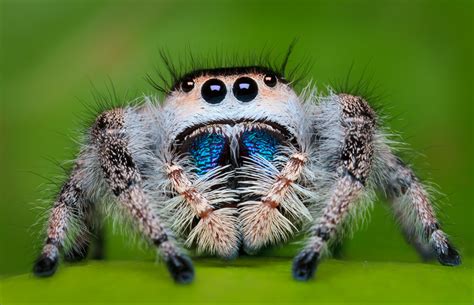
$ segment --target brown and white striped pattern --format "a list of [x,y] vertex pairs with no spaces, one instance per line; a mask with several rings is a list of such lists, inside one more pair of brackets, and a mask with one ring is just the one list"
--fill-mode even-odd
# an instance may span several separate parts
[[213,207],[205,195],[199,192],[197,188],[193,186],[182,167],[178,165],[168,165],[166,170],[171,183],[172,187],[191,209],[194,216],[199,219],[198,223],[193,227],[186,240],[186,246],[196,245],[198,252],[205,252],[218,255],[225,258],[230,258],[236,256],[240,242],[238,226],[235,208],[225,207]]
[[287,240],[293,234],[296,229],[292,222],[279,211],[279,207],[285,202],[287,193],[291,190],[292,185],[299,179],[304,167],[306,160],[306,155],[299,153],[291,155],[281,171],[277,176],[264,196],[258,201],[248,201],[240,204],[239,215],[244,244],[248,250],[254,251],[268,244],[275,244],[279,242]]

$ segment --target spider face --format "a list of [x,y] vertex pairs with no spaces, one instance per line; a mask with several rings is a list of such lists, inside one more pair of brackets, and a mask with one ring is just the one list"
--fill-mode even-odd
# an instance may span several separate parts
[[244,156],[252,156],[257,154],[271,161],[279,145],[296,141],[296,136],[302,109],[296,94],[284,78],[280,77],[273,71],[258,67],[242,67],[240,68],[226,68],[196,71],[185,76],[175,84],[174,89],[165,101],[164,112],[171,122],[177,122],[171,125],[173,130],[169,132],[169,143],[177,148],[181,153],[190,153],[194,159],[200,173],[205,173],[216,166],[228,164],[232,161],[237,162]]

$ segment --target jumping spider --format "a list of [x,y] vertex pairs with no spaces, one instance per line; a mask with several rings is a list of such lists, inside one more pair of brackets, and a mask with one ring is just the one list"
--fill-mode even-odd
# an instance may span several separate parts
[[375,112],[363,97],[331,91],[327,96],[320,95],[309,85],[299,96],[282,74],[270,68],[259,66],[200,69],[184,75],[173,85],[162,104],[148,97],[141,104],[108,110],[100,114],[89,131],[69,177],[59,193],[50,214],[45,244],[34,266],[36,276],[51,276],[57,268],[60,250],[64,249],[66,258],[80,259],[86,256],[97,206],[108,204],[124,211],[147,240],[155,245],[175,281],[185,283],[193,281],[194,273],[192,262],[178,247],[177,240],[187,248],[224,258],[235,258],[241,250],[253,254],[264,246],[283,243],[304,229],[308,236],[305,246],[294,260],[292,270],[295,280],[307,280],[313,277],[316,267],[327,244],[336,239],[344,221],[349,223],[372,199],[377,188],[386,195],[405,232],[419,245],[435,254],[441,264],[451,266],[460,264],[460,256],[441,229],[425,188],[412,171],[393,151]]

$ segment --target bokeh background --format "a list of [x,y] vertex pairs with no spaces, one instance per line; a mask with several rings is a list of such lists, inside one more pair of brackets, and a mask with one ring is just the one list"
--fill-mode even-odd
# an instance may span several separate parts
[[[343,80],[354,63],[353,75],[356,79],[365,69],[380,86],[378,90],[384,97],[379,102],[392,117],[386,124],[400,133],[414,153],[405,154],[421,176],[435,182],[446,196],[442,201],[440,217],[454,242],[466,258],[473,255],[472,219],[473,215],[473,97],[473,1],[217,1],[20,1],[2,0],[0,8],[1,34],[0,167],[0,275],[6,276],[28,272],[34,259],[38,232],[33,225],[41,211],[34,206],[43,195],[47,178],[58,174],[57,166],[51,160],[70,160],[77,148],[72,138],[82,126],[79,118],[86,112],[84,103],[93,102],[92,88],[105,93],[112,82],[119,95],[132,97],[157,93],[143,78],[160,66],[158,51],[165,47],[176,60],[188,49],[203,55],[229,51],[245,54],[271,47],[276,55],[284,53],[289,43],[295,38],[299,39],[289,66],[293,66],[309,57],[313,62],[306,79],[312,79],[321,87],[335,80]],[[417,254],[404,241],[386,204],[382,201],[376,203],[369,222],[343,245],[342,256],[344,260],[367,261],[418,262]],[[111,260],[126,260],[153,259],[153,252],[127,245],[125,237],[108,233],[107,258]],[[279,251],[274,255],[285,255],[293,251]]]

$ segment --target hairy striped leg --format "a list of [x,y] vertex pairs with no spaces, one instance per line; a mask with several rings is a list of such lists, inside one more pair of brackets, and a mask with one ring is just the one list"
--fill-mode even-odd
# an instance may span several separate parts
[[384,181],[382,186],[390,200],[395,213],[399,219],[403,229],[412,243],[417,249],[423,257],[429,258],[434,253],[441,264],[451,266],[455,266],[461,264],[461,259],[459,254],[449,241],[445,233],[441,229],[433,208],[429,199],[428,193],[410,168],[407,166],[387,148],[381,154],[381,160],[384,160]]
[[83,216],[82,225],[85,229],[78,232],[74,239],[71,249],[64,253],[64,260],[68,262],[78,262],[84,260],[88,256],[91,245],[93,248],[92,259],[104,259],[104,232],[102,224],[100,223],[99,214],[95,206],[91,201],[83,206],[83,211],[81,212]]
[[[197,224],[191,231],[186,241],[188,247],[195,243],[199,252],[206,252],[210,254],[216,254],[225,258],[231,258],[237,256],[239,245],[239,237],[238,224],[236,214],[236,208],[224,207],[217,209],[213,206],[213,202],[231,203],[234,199],[230,193],[223,190],[202,190],[207,193],[205,194],[193,185],[183,168],[178,165],[175,164],[167,166],[167,173],[173,189],[178,195],[182,197],[183,203],[187,209],[180,209],[183,214],[189,214],[182,217],[174,215],[177,230],[181,230],[186,227],[186,223],[190,224],[195,217],[199,219]],[[208,198],[214,196],[214,200]],[[217,181],[220,178],[214,177]],[[186,213],[188,209],[190,213]]]
[[[142,187],[142,178],[129,150],[125,125],[125,109],[114,109],[100,115],[92,129],[91,136],[91,146],[95,152],[94,158],[98,159],[106,181],[111,191],[115,196],[117,203],[123,206],[137,223],[142,233],[158,247],[161,255],[165,261],[172,276],[176,281],[183,283],[189,282],[193,279],[194,273],[191,261],[183,255],[168,236],[157,215],[153,209]],[[54,273],[58,265],[59,251],[68,237],[68,233],[74,226],[88,221],[84,217],[88,208],[85,206],[89,201],[83,188],[84,172],[82,168],[86,161],[80,157],[70,177],[64,185],[52,210],[48,225],[47,238],[42,251],[34,266],[34,273],[39,276],[48,276]],[[86,235],[80,233],[76,238],[77,243],[88,243]]]
[[338,228],[341,224],[351,207],[361,195],[363,191],[364,185],[349,174],[338,179],[334,188],[330,199],[327,205],[323,211],[322,216],[316,220],[316,224],[312,228],[310,232],[311,235],[305,248],[295,258],[293,264],[293,275],[296,280],[307,280],[314,276],[317,264],[320,258],[320,255],[329,240],[334,237]]
[[98,158],[108,184],[116,198],[118,204],[123,206],[137,223],[141,232],[157,247],[175,281],[185,283],[192,281],[194,274],[193,266],[189,258],[180,252],[174,243],[169,237],[156,212],[153,208],[142,186],[142,177],[129,150],[125,122],[125,111],[121,109],[114,109],[99,116],[92,131],[93,143],[98,147]]
[[88,255],[92,237],[92,230],[91,215],[89,215],[91,204],[89,203],[83,210],[84,216],[81,225],[85,228],[81,232],[77,233],[74,239],[74,246],[70,249],[64,253],[64,260],[68,262],[78,262],[84,260]]
[[243,187],[244,193],[261,196],[259,200],[251,200],[243,202],[239,206],[239,216],[243,238],[244,246],[247,251],[253,252],[266,245],[273,244],[286,239],[293,234],[295,228],[291,221],[281,213],[280,208],[296,218],[310,218],[309,213],[306,208],[297,197],[292,189],[293,185],[299,178],[303,170],[307,158],[305,154],[301,153],[294,153],[289,158],[280,173],[274,173],[268,172],[268,169],[260,168],[260,163],[266,163],[258,159],[246,164],[242,168],[247,175],[255,180],[247,182],[250,185]]
[[315,222],[310,231],[310,236],[306,246],[294,259],[292,270],[294,278],[298,280],[307,280],[313,277],[323,249],[330,239],[334,238],[345,217],[364,192],[364,185],[371,169],[373,156],[373,136],[375,128],[375,114],[366,102],[360,98],[349,95],[341,94],[333,99],[333,103],[338,103],[340,108],[340,122],[344,135],[341,145],[340,157],[337,166],[338,177],[333,186],[328,201],[319,218]]
[[46,240],[41,252],[33,267],[34,274],[41,277],[51,276],[56,271],[59,261],[59,252],[63,247],[68,236],[69,231],[74,227],[77,221],[83,221],[83,219],[76,219],[82,216],[79,211],[85,208],[88,203],[85,199],[84,190],[81,188],[80,177],[77,164],[68,180],[63,186],[55,202],[51,211],[48,223]]

